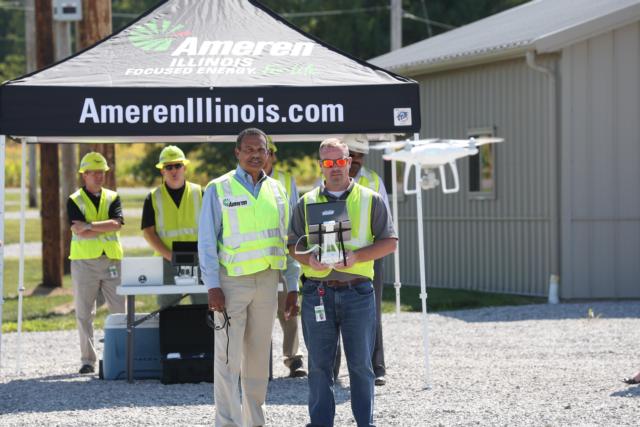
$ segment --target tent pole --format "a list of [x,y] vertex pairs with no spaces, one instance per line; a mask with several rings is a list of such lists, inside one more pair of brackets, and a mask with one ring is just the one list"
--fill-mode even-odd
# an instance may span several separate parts
[[[395,229],[398,237],[400,233],[399,228],[398,207],[398,203],[397,173],[397,164],[396,160],[392,160],[391,164],[392,186],[392,197],[393,219]],[[394,283],[396,302],[396,315],[400,315],[400,289],[401,291],[400,271],[399,246],[398,244],[394,253]]]
[[[423,344],[424,350],[424,354],[426,389],[431,389],[430,378],[429,349],[428,319],[427,316],[427,299],[425,265],[425,255],[423,223],[423,213],[422,198],[421,179],[422,169],[419,164],[415,169],[416,201],[418,236],[418,240],[420,275],[420,285],[421,291],[420,296],[422,303]],[[416,132],[414,135],[414,140],[419,140],[419,136]]]
[[0,375],[2,372],[2,326],[4,297],[3,299],[4,291],[4,220],[5,198],[5,135],[0,135],[0,163],[2,170],[0,174]]
[[19,229],[20,241],[19,264],[18,291],[18,308],[17,331],[16,369],[17,374],[21,372],[21,349],[22,329],[23,307],[24,279],[24,253],[26,216],[25,212],[26,208],[26,168],[27,148],[26,141],[23,137],[21,141],[22,149],[21,181],[20,204],[20,222]]

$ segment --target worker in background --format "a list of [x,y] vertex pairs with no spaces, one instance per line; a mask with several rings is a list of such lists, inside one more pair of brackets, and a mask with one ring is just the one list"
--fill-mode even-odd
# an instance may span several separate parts
[[[198,225],[202,201],[203,192],[201,186],[186,180],[187,165],[189,161],[179,147],[171,145],[164,148],[161,152],[156,167],[162,175],[162,184],[151,191],[144,200],[141,228],[145,239],[154,250],[154,255],[163,257],[165,276],[174,277],[175,269],[171,264],[173,242],[197,241],[198,235]],[[158,295],[157,301],[162,308],[170,305],[180,298],[180,294]],[[190,297],[193,304],[207,304],[207,294],[192,294]]]
[[[289,202],[284,187],[277,181],[267,176],[263,170],[268,153],[266,133],[256,128],[248,128],[239,133],[234,151],[238,164],[237,168],[210,182],[205,190],[198,239],[198,251],[203,281],[208,290],[209,309],[213,311],[216,325],[214,355],[214,396],[216,411],[215,426],[265,426],[264,406],[268,383],[271,339],[277,308],[279,278],[287,263],[287,229],[289,221]],[[285,304],[286,319],[296,316],[298,311],[298,290],[296,282],[287,283],[288,292]]]
[[[300,268],[298,262],[289,262],[283,275],[279,278],[284,280],[284,285],[281,281],[278,285],[278,305],[277,316],[283,332],[283,350],[284,364],[290,371],[290,377],[301,377],[307,375],[303,367],[302,355],[299,349],[298,324],[297,317],[285,319],[285,302],[287,295],[288,283],[292,282],[297,284],[300,274]],[[295,181],[292,175],[274,167],[277,158],[276,154],[277,150],[276,146],[269,138],[268,143],[268,155],[263,169],[267,176],[269,176],[279,181],[285,189],[289,198],[290,212],[292,212],[298,200],[298,192]]]
[[[351,159],[351,165],[349,171],[349,175],[355,182],[376,192],[381,196],[387,209],[389,210],[389,203],[386,189],[383,181],[376,172],[364,166],[365,157],[369,152],[369,142],[366,134],[348,134],[343,138],[343,142],[347,145]],[[384,263],[382,258],[375,260],[374,267],[374,278],[373,282],[374,286],[376,301],[376,338],[374,351],[372,359],[373,367],[376,378],[375,383],[376,386],[382,386],[386,384],[386,371],[381,320],[381,306],[383,287]],[[339,368],[339,357],[336,364]]]
[[80,374],[94,373],[97,358],[94,340],[93,322],[96,310],[96,301],[99,291],[104,296],[110,313],[124,313],[125,309],[124,297],[116,294],[116,289],[120,284],[121,261],[123,252],[119,237],[119,231],[124,223],[120,199],[117,193],[102,187],[108,167],[106,159],[98,152],[89,152],[81,160],[79,171],[84,183],[83,187],[71,194],[67,202],[68,217],[71,223],[72,238],[70,247],[71,273],[74,295],[76,318],[79,333],[81,356]]

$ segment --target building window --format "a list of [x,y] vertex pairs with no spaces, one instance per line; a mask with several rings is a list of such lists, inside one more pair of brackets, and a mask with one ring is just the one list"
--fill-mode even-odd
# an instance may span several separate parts
[[[478,147],[478,154],[469,157],[469,196],[471,199],[486,200],[491,200],[496,198],[496,193],[495,188],[496,184],[495,167],[495,144],[486,144]],[[491,127],[489,128],[473,129],[468,132],[468,137],[490,137],[495,136],[495,129]]]

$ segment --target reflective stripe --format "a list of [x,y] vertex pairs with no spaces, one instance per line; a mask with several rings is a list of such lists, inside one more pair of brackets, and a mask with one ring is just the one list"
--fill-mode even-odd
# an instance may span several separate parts
[[225,263],[230,264],[236,262],[244,262],[271,256],[272,257],[285,257],[285,252],[283,247],[268,247],[266,248],[258,249],[240,253],[234,254],[230,254],[226,252],[222,252],[218,254],[221,263]]
[[156,208],[157,206],[156,213],[156,231],[164,229],[164,210],[162,198],[162,192],[160,187],[157,187],[154,191],[154,196],[156,200]]
[[223,245],[232,247],[233,249],[240,247],[242,243],[250,242],[277,237],[281,237],[281,229],[270,229],[264,231],[232,235],[227,237],[223,237],[222,241]]
[[[360,247],[368,246],[371,243],[366,240],[366,237],[368,234],[367,226],[369,225],[369,221],[365,221],[361,219],[359,222],[358,238],[356,239],[352,238],[349,242],[351,244]],[[371,195],[366,192],[360,192],[361,196],[361,212],[370,212],[370,208],[372,201]]]
[[184,228],[182,229],[165,231],[163,230],[158,230],[156,231],[159,237],[165,237],[169,238],[176,237],[183,235],[190,235],[197,234],[197,229],[193,228]]
[[273,181],[269,181],[277,203],[280,225],[281,236],[284,238],[287,234],[286,225],[286,210],[285,199],[281,193],[276,180]]
[[75,241],[81,241],[86,242],[91,241],[102,242],[113,241],[117,241],[119,240],[117,236],[109,235],[97,237],[89,238],[79,238],[77,235],[73,234],[72,236],[72,240]]
[[[228,209],[226,210],[229,220],[230,232],[232,235],[236,234],[240,234],[240,229],[238,215],[238,211],[235,209]],[[229,177],[221,182],[223,192],[223,196],[231,198],[233,197],[230,180]],[[222,200],[219,201],[222,202]]]
[[86,220],[86,206],[83,198],[80,192],[83,190],[79,190],[71,196],[73,200],[76,204],[85,218]]
[[190,189],[192,193],[195,219],[196,231],[192,234],[197,234],[197,230],[199,226],[199,216],[201,205],[201,190],[198,185],[193,183],[189,183]]

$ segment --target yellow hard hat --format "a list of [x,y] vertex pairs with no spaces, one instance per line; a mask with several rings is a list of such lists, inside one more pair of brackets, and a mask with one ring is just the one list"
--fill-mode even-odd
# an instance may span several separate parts
[[86,171],[107,171],[111,169],[107,166],[107,161],[103,155],[97,152],[90,152],[82,157],[80,164],[79,173],[83,173]]
[[189,161],[186,157],[183,151],[177,146],[169,145],[162,150],[159,157],[159,161],[156,165],[156,168],[162,169],[166,163],[175,163],[180,162],[185,165],[189,165]]

